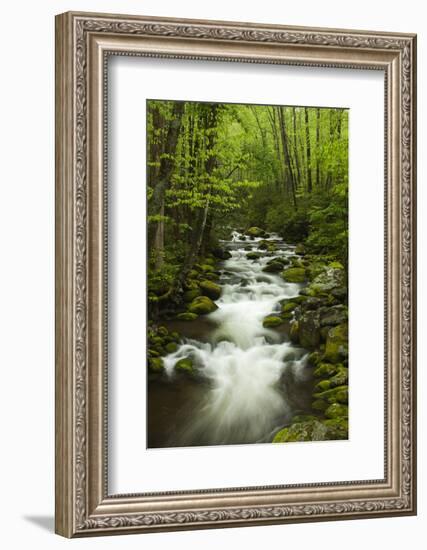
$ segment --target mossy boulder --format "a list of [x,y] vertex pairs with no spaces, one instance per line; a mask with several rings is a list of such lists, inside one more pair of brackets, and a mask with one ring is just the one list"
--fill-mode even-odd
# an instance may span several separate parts
[[331,385],[330,381],[326,379],[324,380],[322,380],[315,385],[313,389],[314,392],[316,393],[323,392],[330,389]]
[[334,261],[328,264],[329,269],[330,268],[335,269],[339,269],[343,270],[344,268],[344,266],[338,261]]
[[300,294],[300,295],[290,298],[283,300],[281,302],[282,306],[285,303],[292,302],[297,304],[300,305],[306,302],[308,298],[309,297]]
[[272,241],[263,240],[259,242],[258,249],[260,250],[264,250],[270,252],[275,252],[277,251],[277,247],[276,243]]
[[263,319],[263,324],[264,328],[273,328],[278,326],[282,324],[283,321],[282,318],[276,315],[269,315]]
[[338,287],[331,290],[331,295],[336,299],[340,301],[346,301],[348,297],[348,291],[346,286],[340,286],[342,287]]
[[220,278],[220,274],[217,272],[207,272],[203,274],[204,280],[207,280],[216,281]]
[[291,324],[290,328],[290,332],[289,336],[292,343],[297,344],[299,343],[299,322],[294,320]]
[[329,379],[331,386],[332,387],[343,386],[347,384],[348,382],[348,368],[345,367],[340,365],[338,369],[337,370],[336,374]]
[[325,262],[321,260],[313,260],[315,261],[310,261],[307,267],[307,272],[308,278],[311,282],[312,281],[325,270]]
[[263,272],[272,273],[274,273],[279,272],[283,270],[283,265],[281,262],[275,261],[270,263],[269,263],[263,268]]
[[209,280],[202,280],[200,283],[200,288],[202,292],[203,295],[207,296],[212,299],[215,300],[219,298],[221,294],[221,287],[217,284]]
[[292,256],[288,259],[290,259],[291,266],[294,267],[304,268],[305,270],[305,266],[303,261],[300,257],[294,256]]
[[320,327],[320,334],[321,342],[325,343],[327,339],[328,331],[329,333],[330,326]]
[[287,312],[285,313],[281,313],[280,316],[282,319],[287,321],[293,319],[293,315],[294,316],[292,312]]
[[199,315],[203,315],[211,313],[219,308],[208,296],[199,296],[192,301],[187,310],[191,313]]
[[184,313],[179,313],[176,317],[177,320],[186,321],[193,321],[197,319],[198,318],[198,314],[189,312],[182,312]]
[[292,424],[298,423],[301,422],[305,422],[314,420],[318,419],[315,416],[307,414],[298,414],[292,417]]
[[298,442],[299,441],[321,441],[327,439],[327,435],[328,429],[324,424],[316,420],[309,421],[296,423],[279,431],[275,436],[272,443]]
[[329,438],[335,440],[343,440],[348,439],[348,419],[344,417],[337,417],[339,418],[327,419],[323,421],[324,425],[328,427]]
[[208,263],[205,263],[200,266],[203,273],[204,272],[210,272],[214,271],[214,266]]
[[284,270],[281,275],[283,279],[287,282],[294,283],[303,283],[306,279],[305,269],[301,267],[291,267]]
[[[183,284],[183,287],[185,291],[198,289],[199,287],[199,285],[198,280],[197,280],[193,278],[189,278],[185,280]],[[199,274],[197,274],[197,277],[199,277]]]
[[305,255],[306,254],[306,250],[304,245],[303,243],[299,243],[296,247],[295,250],[295,254],[301,255]]
[[154,345],[163,345],[163,338],[160,336],[155,335],[157,336],[153,336],[150,338],[150,342]]
[[170,343],[166,344],[165,349],[168,354],[176,352],[178,348],[178,345],[174,342],[168,342]]
[[331,419],[343,417],[345,418],[348,417],[348,406],[341,404],[337,403],[333,403],[335,404],[332,404],[326,409],[324,413],[327,418],[331,418]]
[[212,250],[212,255],[221,260],[226,260],[232,257],[232,254],[228,251],[225,249],[218,247]]
[[162,337],[164,337],[168,336],[168,331],[166,327],[162,325],[160,326],[159,326],[157,330],[157,334]]
[[313,350],[317,348],[320,343],[320,332],[319,315],[318,311],[309,310],[303,313],[299,319],[299,341],[301,346],[309,350]]
[[341,362],[348,357],[348,325],[344,323],[330,329],[327,336],[325,350],[325,360],[333,363],[337,363]]
[[162,296],[168,292],[170,288],[170,285],[168,281],[161,279],[157,279],[153,280],[150,280],[148,285],[150,293],[153,293],[156,297]]
[[268,249],[270,242],[266,240],[261,240],[258,244],[258,249],[261,250],[268,250]]
[[348,386],[344,385],[342,386],[338,386],[334,388],[330,389],[326,389],[326,390],[319,393],[315,393],[313,394],[316,399],[321,399],[325,401],[330,404],[337,403],[348,404]]
[[327,326],[334,326],[345,323],[348,318],[348,312],[347,308],[343,305],[336,305],[325,310],[321,315],[320,324],[322,327]]
[[313,410],[321,412],[323,412],[328,408],[328,404],[323,400],[319,399],[317,399],[313,401],[311,406]]
[[262,237],[265,233],[265,231],[258,227],[254,226],[245,231],[246,235],[253,237]]
[[326,267],[312,282],[309,287],[312,292],[316,295],[330,292],[334,289],[345,285],[346,279],[344,270],[330,267]]
[[303,309],[306,310],[315,310],[319,308],[326,303],[324,298],[308,296],[307,298],[306,296],[306,300],[304,303]]
[[320,352],[316,351],[310,353],[307,359],[307,362],[309,366],[313,367],[317,367],[320,363],[322,358],[322,354]]
[[181,373],[193,375],[195,371],[192,360],[189,358],[182,358],[176,363],[174,367],[176,371]]
[[202,295],[202,293],[199,287],[192,289],[185,292],[184,291],[183,297],[184,301],[188,303],[191,302],[197,297],[201,295]]
[[295,302],[290,301],[282,304],[282,313],[286,313],[294,311],[298,304]]
[[336,365],[329,363],[324,362],[320,362],[316,367],[316,368],[313,373],[314,377],[319,378],[328,378],[333,376],[337,373],[339,368],[343,366],[341,365]]
[[257,252],[249,252],[246,256],[247,259],[251,260],[255,260],[259,259],[262,255],[261,253]]
[[148,369],[152,372],[158,373],[163,371],[164,368],[163,361],[160,357],[150,357],[148,360]]

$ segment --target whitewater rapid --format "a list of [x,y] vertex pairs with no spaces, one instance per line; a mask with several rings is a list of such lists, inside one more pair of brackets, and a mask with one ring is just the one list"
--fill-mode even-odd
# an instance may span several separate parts
[[301,285],[285,282],[278,274],[262,272],[271,257],[295,255],[294,247],[287,245],[274,233],[267,239],[276,243],[277,249],[272,256],[262,251],[262,256],[254,260],[247,257],[250,252],[257,251],[260,239],[244,240],[239,233],[234,232],[231,240],[222,243],[231,254],[231,258],[223,262],[219,283],[222,287],[221,297],[216,302],[218,309],[206,317],[214,326],[207,343],[186,338],[176,352],[164,357],[165,371],[173,383],[175,375],[174,367],[177,361],[185,357],[191,358],[198,374],[206,383],[203,397],[174,436],[181,445],[207,444],[250,443],[271,441],[272,434],[294,414],[283,380],[284,376],[294,384],[303,383],[307,378],[306,351],[293,345],[285,333],[265,328],[262,323],[265,316],[275,311],[280,312],[280,300],[297,296]]

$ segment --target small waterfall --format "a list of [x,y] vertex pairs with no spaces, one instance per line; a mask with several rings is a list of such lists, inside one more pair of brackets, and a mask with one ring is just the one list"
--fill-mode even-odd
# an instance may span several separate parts
[[[301,286],[285,282],[279,275],[262,272],[270,257],[265,253],[256,259],[248,259],[247,255],[257,249],[259,237],[247,242],[239,232],[233,231],[231,240],[223,243],[231,253],[231,258],[224,261],[222,274],[219,282],[222,286],[222,295],[216,302],[220,308],[207,317],[215,326],[207,342],[203,343],[193,339],[186,339],[177,351],[165,357],[165,368],[172,382],[175,377],[174,364],[183,357],[190,357],[200,376],[206,383],[203,395],[182,426],[174,433],[171,445],[218,444],[259,442],[268,441],[272,431],[289,419],[293,411],[281,382],[286,375],[297,381],[303,381],[306,376],[306,352],[292,345],[284,335],[277,331],[264,328],[262,322],[265,316],[280,308],[279,300],[297,296]],[[276,242],[277,250],[273,256],[287,257],[294,254],[293,248],[282,242],[277,235],[271,234],[268,240]]]

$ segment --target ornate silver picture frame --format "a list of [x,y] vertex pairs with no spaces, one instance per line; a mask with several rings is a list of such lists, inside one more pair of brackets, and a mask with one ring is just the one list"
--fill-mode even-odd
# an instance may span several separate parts
[[[203,21],[69,12],[56,17],[56,511],[56,533],[68,537],[256,525],[406,515],[416,514],[416,257],[416,36],[410,34],[306,28],[229,22]],[[314,483],[233,488],[117,495],[108,493],[108,441],[106,273],[108,259],[106,243],[107,113],[107,59],[112,55],[199,60],[206,62],[250,63],[255,72],[258,64],[275,64],[372,70],[384,72],[385,172],[385,375],[384,478],[361,481]]]

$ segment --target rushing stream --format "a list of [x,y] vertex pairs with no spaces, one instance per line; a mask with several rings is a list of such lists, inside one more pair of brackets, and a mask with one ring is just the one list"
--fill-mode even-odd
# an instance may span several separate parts
[[[148,393],[148,421],[149,447],[259,443],[271,441],[276,430],[288,422],[295,413],[309,409],[310,389],[310,370],[306,366],[307,352],[288,341],[289,322],[278,329],[265,329],[262,323],[265,316],[280,309],[280,300],[297,296],[302,285],[285,282],[279,274],[262,272],[271,257],[295,255],[293,247],[284,243],[277,235],[272,234],[269,239],[277,244],[277,251],[269,255],[265,251],[259,259],[248,259],[246,255],[258,249],[260,238],[242,241],[242,235],[234,231],[231,241],[222,242],[231,254],[231,258],[222,262],[219,283],[222,287],[222,295],[215,303],[220,307],[216,311],[193,322],[169,322],[168,327],[177,328],[182,335],[186,336],[176,352],[164,357],[166,380],[151,382]],[[174,364],[183,357],[190,357],[198,370],[199,380],[192,380],[175,374]]]

